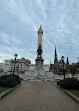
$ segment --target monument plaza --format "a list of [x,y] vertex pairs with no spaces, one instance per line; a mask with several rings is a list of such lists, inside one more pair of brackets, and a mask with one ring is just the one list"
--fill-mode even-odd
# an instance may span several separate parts
[[[18,75],[23,79],[21,84],[17,87],[9,94],[7,96],[0,100],[0,111],[79,111],[79,105],[66,94],[60,89],[57,87],[56,83],[56,79],[60,77],[61,80],[64,76],[62,75],[58,75],[53,72],[54,71],[46,71],[44,67],[43,50],[42,45],[42,41],[43,31],[41,27],[41,25],[38,31],[38,41],[37,52],[37,56],[35,60],[35,65],[32,71],[28,68],[31,67],[28,65],[32,63],[28,60],[26,61],[25,57],[18,61],[17,64],[20,63],[19,66],[21,66],[21,71]],[[55,63],[58,63],[56,51],[56,48],[55,51]],[[25,72],[22,72],[22,69],[23,65],[21,64],[25,64],[24,67]],[[17,74],[16,66],[15,68],[15,72],[13,73]],[[26,64],[28,70],[25,70]],[[11,62],[11,69],[12,67],[12,63],[15,64],[13,63],[15,62]],[[52,64],[51,67],[53,66]],[[50,69],[52,70],[52,68]]]
[[66,94],[61,90],[58,88],[56,86],[53,82],[38,81],[34,81],[28,82],[30,81],[24,81],[24,82],[12,92],[0,101],[0,111],[79,111],[79,104],[78,104],[73,100]]

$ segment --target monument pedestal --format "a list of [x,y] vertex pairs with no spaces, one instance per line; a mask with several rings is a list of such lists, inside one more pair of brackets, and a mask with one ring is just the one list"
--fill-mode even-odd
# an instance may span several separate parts
[[35,66],[35,70],[44,70],[43,65],[44,59],[43,61],[42,57],[37,57],[36,61],[35,59],[36,63]]
[[36,57],[38,58],[34,61],[36,61],[34,73],[34,79],[39,80],[45,80],[45,73],[43,65],[44,59],[43,61],[42,57]]

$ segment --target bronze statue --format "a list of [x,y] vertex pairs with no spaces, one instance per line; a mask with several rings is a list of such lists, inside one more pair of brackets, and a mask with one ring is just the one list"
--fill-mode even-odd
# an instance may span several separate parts
[[41,57],[42,53],[43,53],[42,50],[41,44],[40,43],[37,51],[38,55],[38,57]]

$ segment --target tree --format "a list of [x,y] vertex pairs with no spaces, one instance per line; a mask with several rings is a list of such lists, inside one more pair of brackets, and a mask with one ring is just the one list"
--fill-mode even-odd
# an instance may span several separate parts
[[70,70],[71,74],[73,74],[74,77],[74,74],[76,74],[78,68],[77,64],[73,64],[70,66]]
[[77,62],[77,73],[79,73],[79,62]]

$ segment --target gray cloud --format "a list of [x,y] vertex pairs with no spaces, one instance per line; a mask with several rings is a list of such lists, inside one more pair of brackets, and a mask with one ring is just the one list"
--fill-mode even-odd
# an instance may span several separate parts
[[0,48],[1,46],[0,52],[1,56],[2,56],[5,58],[13,58],[14,53],[18,53],[19,57],[24,57],[32,60],[33,64],[34,63],[36,56],[37,44],[38,34],[37,36],[37,31],[39,28],[39,27],[41,23],[44,32],[43,39],[43,58],[45,59],[45,63],[47,63],[54,60],[54,53],[55,43],[57,46],[58,58],[60,59],[62,55],[64,55],[66,60],[66,58],[68,55],[71,63],[77,61],[76,57],[78,57],[79,53],[78,49],[79,45],[78,40],[79,42],[79,1],[77,0],[60,0],[62,1],[56,0],[29,0],[31,1],[23,0],[3,0],[1,1],[0,2]]

